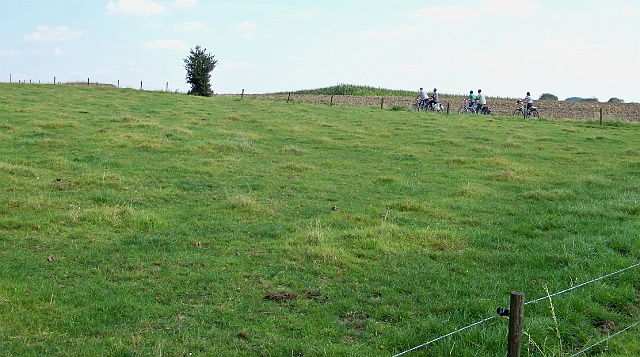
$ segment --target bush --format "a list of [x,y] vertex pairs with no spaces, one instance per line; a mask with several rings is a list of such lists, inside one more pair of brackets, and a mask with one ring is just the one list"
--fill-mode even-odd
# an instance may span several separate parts
[[539,100],[551,100],[558,101],[558,97],[555,95],[549,93],[545,93],[540,96]]

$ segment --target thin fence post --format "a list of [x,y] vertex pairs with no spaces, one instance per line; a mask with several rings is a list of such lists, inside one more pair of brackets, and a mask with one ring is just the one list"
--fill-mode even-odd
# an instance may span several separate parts
[[523,311],[524,301],[524,294],[521,292],[515,291],[511,293],[510,302],[509,322],[508,341],[508,357],[520,357],[521,350],[522,336]]
[[287,103],[289,103],[291,96],[291,92],[288,93]]
[[450,102],[447,102],[447,105],[446,112],[448,116],[450,112]]
[[244,94],[245,90],[243,87],[241,94],[241,99],[245,98],[244,97]]
[[381,100],[380,109],[383,110],[384,104],[384,97],[382,97]]
[[603,107],[600,107],[600,125],[603,125]]
[[330,106],[332,106],[333,102],[333,95],[331,95],[330,100]]

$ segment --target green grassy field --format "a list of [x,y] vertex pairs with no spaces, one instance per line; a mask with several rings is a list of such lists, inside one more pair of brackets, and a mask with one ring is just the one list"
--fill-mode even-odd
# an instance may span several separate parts
[[[44,85],[0,84],[0,355],[155,356],[221,355],[230,356],[390,356],[493,315],[498,306],[507,307],[512,290],[523,291],[528,302],[638,263],[640,255],[640,125],[617,122],[604,126],[582,121],[526,120],[509,117],[448,116],[432,113],[264,101],[226,97],[202,98],[170,93]],[[633,269],[525,308],[523,356],[568,356],[632,324],[640,318],[640,270]],[[421,356],[506,356],[508,319],[497,318],[411,354]],[[593,349],[588,355],[640,356],[638,327]]]

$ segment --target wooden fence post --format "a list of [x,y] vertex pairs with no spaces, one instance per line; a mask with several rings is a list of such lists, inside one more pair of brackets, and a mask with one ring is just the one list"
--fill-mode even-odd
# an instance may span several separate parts
[[600,125],[603,125],[603,107],[600,107]]
[[520,357],[521,350],[522,336],[523,309],[524,303],[524,294],[517,291],[511,292],[510,303],[509,321],[508,342],[508,357]]
[[332,106],[333,102],[333,95],[331,95],[330,100],[330,108]]
[[383,98],[382,96],[381,101],[380,109],[383,110],[384,104],[384,96]]
[[289,103],[291,96],[291,92],[288,93],[287,103]]
[[450,102],[447,102],[447,105],[446,112],[448,116],[450,112]]
[[245,98],[244,97],[244,93],[245,91],[243,87],[241,94],[241,99]]

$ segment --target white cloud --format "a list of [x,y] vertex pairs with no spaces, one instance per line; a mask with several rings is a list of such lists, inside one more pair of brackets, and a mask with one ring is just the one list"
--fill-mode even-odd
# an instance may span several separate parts
[[171,27],[173,29],[172,30],[189,32],[192,31],[196,31],[201,30],[206,28],[206,24],[202,22],[194,21],[188,21],[190,22],[185,22],[177,24]]
[[513,16],[522,15],[526,15],[532,13],[540,8],[540,4],[533,2],[530,0],[485,0],[485,2],[479,10],[497,14]]
[[620,16],[624,18],[628,18],[637,16],[640,12],[640,7],[634,6],[624,6],[620,11]]
[[0,51],[0,57],[5,58],[15,58],[19,57],[21,53],[17,51],[9,50],[5,50],[7,51]]
[[405,38],[410,37],[419,36],[420,34],[419,30],[413,27],[407,26],[403,26],[397,29],[386,31],[367,31],[354,33],[350,32],[343,34],[343,37],[350,39],[358,39],[362,38],[375,39],[386,39],[403,37]]
[[107,13],[121,15],[155,15],[167,13],[166,7],[156,2],[149,0],[117,0],[116,2],[110,1],[107,4]]
[[385,71],[394,72],[404,72],[417,73],[425,70],[425,65],[389,65],[385,66]]
[[311,12],[304,12],[300,14],[300,17],[303,19],[310,19],[316,16],[316,14]]
[[165,50],[163,49],[176,50],[186,50],[190,47],[184,42],[180,40],[166,39],[164,40],[150,41],[142,44],[142,47],[153,49],[160,49]]
[[63,54],[62,50],[59,48],[55,48],[53,51],[54,55],[58,56],[62,56]]
[[199,0],[176,0],[171,4],[173,7],[180,8],[185,8],[194,7],[197,5],[198,1]]
[[478,18],[480,15],[478,11],[470,7],[457,5],[459,6],[438,7],[425,8],[417,11],[417,16],[423,19],[433,21],[437,20],[446,22],[451,21],[466,21]]
[[434,7],[425,8],[418,10],[417,17],[428,20],[433,21],[437,20],[442,21],[468,21],[473,20],[490,15],[515,16],[522,16],[527,15],[539,9],[541,5],[531,0],[482,0],[476,3],[472,6],[468,6],[458,5],[454,6]]
[[51,28],[47,26],[38,26],[35,32],[31,34],[23,36],[26,40],[38,42],[58,42],[72,39],[77,38],[84,36],[84,32],[79,30],[75,30],[70,28],[66,26],[60,26]]
[[222,66],[225,68],[230,69],[251,69],[255,67],[256,66],[252,63],[243,61],[237,61],[239,62],[234,62],[226,63]]
[[235,28],[245,32],[249,32],[254,30],[257,29],[257,25],[251,22],[247,21],[244,22],[240,23],[239,23],[235,25]]

